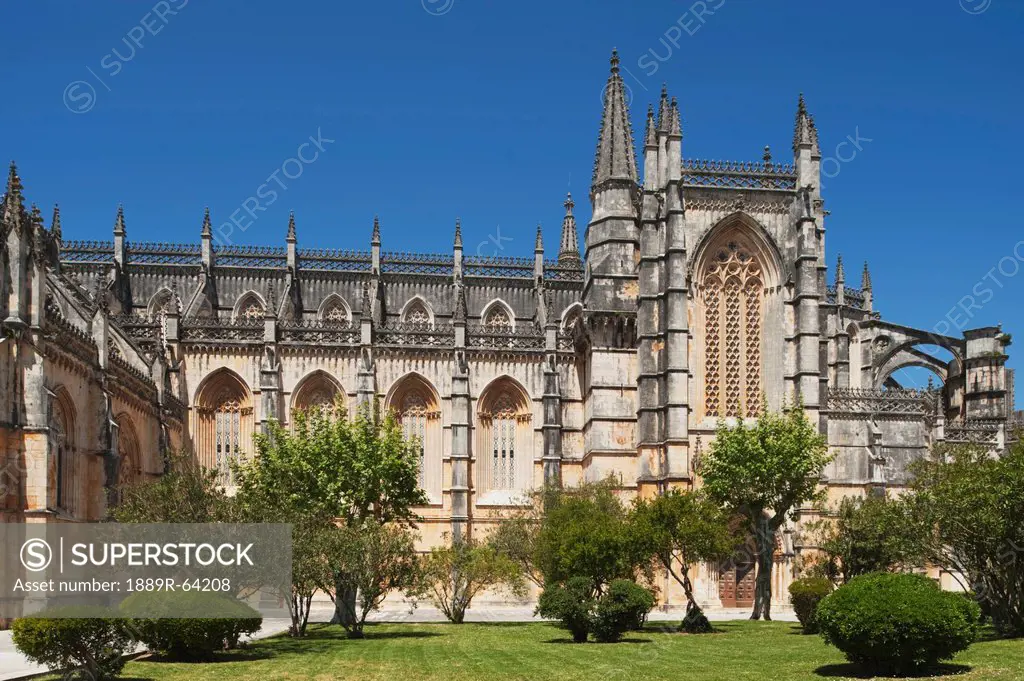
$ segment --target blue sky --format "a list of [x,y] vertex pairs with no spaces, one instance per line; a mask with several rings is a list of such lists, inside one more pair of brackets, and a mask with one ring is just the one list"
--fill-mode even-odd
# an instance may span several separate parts
[[[796,97],[801,90],[816,117],[826,158],[849,136],[863,140],[852,160],[826,162],[827,241],[832,257],[841,250],[852,275],[870,257],[878,308],[891,320],[932,329],[945,319],[951,331],[1001,322],[1024,349],[1024,231],[1019,215],[1021,131],[1024,4],[1013,0],[864,0],[853,2],[737,0],[614,2],[607,0],[380,0],[376,2],[301,2],[168,0],[164,3],[35,1],[6,7],[3,70],[8,96],[0,109],[1,153],[18,161],[28,195],[48,213],[60,201],[66,238],[109,238],[117,204],[123,201],[131,240],[196,240],[205,204],[221,225],[311,136],[335,140],[302,150],[308,164],[286,166],[274,201],[230,237],[237,244],[283,243],[288,211],[295,209],[301,246],[367,248],[373,214],[381,214],[385,250],[449,251],[454,218],[461,215],[469,249],[528,256],[538,220],[551,250],[557,245],[564,192],[571,186],[584,224],[590,212],[586,199],[610,49],[618,46],[632,94],[635,130],[665,80],[683,109],[686,157],[757,161],[767,143],[778,160],[789,159]],[[976,306],[967,314],[958,306],[974,289]]]

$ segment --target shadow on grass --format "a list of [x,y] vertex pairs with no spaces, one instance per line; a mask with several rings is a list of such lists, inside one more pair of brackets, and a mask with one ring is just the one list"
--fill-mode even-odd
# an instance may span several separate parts
[[[813,671],[817,676],[861,679],[872,679],[877,677],[877,672],[870,671],[859,665],[851,663],[831,664],[819,667]],[[943,677],[963,675],[972,671],[972,666],[960,664],[941,664],[920,671],[917,675],[902,677],[910,679]]]
[[587,642],[577,643],[570,637],[564,638],[551,639],[541,642],[547,644],[561,644],[599,646],[613,646],[619,644],[644,644],[653,643],[652,639],[636,638],[626,638],[614,643],[602,643],[588,640]]
[[[277,651],[261,648],[259,649],[242,649],[216,653],[210,656],[197,659],[184,659],[173,656],[162,655],[154,653],[137,659],[135,663],[146,664],[212,664],[236,662],[246,662],[266,659],[276,656]],[[125,678],[120,681],[130,681]]]

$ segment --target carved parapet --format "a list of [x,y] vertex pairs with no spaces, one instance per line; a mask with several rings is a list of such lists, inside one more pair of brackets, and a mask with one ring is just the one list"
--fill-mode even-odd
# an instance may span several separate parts
[[858,389],[848,388],[837,388],[829,390],[827,402],[828,411],[832,417],[855,416],[878,416],[931,418],[934,414],[938,395],[935,391]]

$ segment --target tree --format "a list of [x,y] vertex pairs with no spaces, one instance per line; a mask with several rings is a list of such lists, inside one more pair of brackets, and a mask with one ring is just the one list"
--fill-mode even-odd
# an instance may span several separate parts
[[831,460],[826,439],[806,417],[798,404],[775,414],[765,409],[752,428],[741,424],[731,428],[721,421],[700,471],[708,497],[744,517],[754,541],[757,557],[757,569],[754,606],[751,619],[770,619],[771,573],[777,532],[797,507],[818,497],[819,476],[824,466]]
[[497,518],[498,522],[495,528],[488,536],[488,544],[517,565],[523,575],[537,586],[543,588],[544,578],[536,563],[537,549],[537,542],[544,516],[545,499],[556,497],[561,491],[557,488],[545,487],[532,492],[526,500],[526,505],[515,509]]
[[869,573],[906,571],[924,564],[926,559],[922,538],[929,534],[926,524],[914,514],[910,505],[904,501],[883,496],[869,496],[865,498],[846,497],[840,503],[835,515],[810,524],[807,529],[818,537],[817,542],[825,559],[813,567],[834,583],[846,584],[855,576]]
[[635,502],[631,514],[635,534],[643,547],[643,552],[653,558],[683,589],[687,599],[687,617],[689,621],[702,621],[701,610],[695,599],[689,573],[690,569],[699,562],[714,562],[728,557],[739,541],[727,511],[701,493],[685,492],[673,489],[666,493],[648,500],[639,499]]
[[433,549],[424,561],[416,595],[426,595],[436,607],[442,611],[450,622],[460,624],[464,621],[465,611],[471,605],[473,598],[486,588],[503,587],[515,597],[521,598],[526,596],[526,583],[522,572],[517,564],[488,544],[483,544],[470,540],[461,540]]
[[[322,580],[318,587],[334,597],[336,608],[345,608],[345,616],[341,621],[350,638],[362,638],[365,622],[370,612],[379,609],[387,595],[395,591],[414,587],[418,573],[414,534],[407,528],[398,524],[381,524],[372,518],[359,525],[342,525],[330,534],[324,553],[328,571],[318,573]],[[353,602],[339,599],[334,580],[337,574],[343,574],[347,584],[357,595]]]
[[962,586],[974,592],[998,630],[1007,636],[1024,636],[1024,482],[1024,444],[1018,443],[997,459],[978,446],[958,446],[939,448],[932,459],[919,462],[913,466],[912,496],[913,512],[935,529],[926,534],[929,562],[967,580]]
[[617,497],[611,480],[551,492],[547,495],[545,513],[537,533],[534,562],[544,581],[545,586],[564,582],[573,577],[587,577],[598,595],[615,579],[633,579],[640,568],[648,562],[626,510]]
[[231,512],[231,504],[222,487],[217,483],[217,472],[202,468],[188,453],[172,452],[169,456],[168,470],[157,479],[128,486],[123,489],[120,502],[110,510],[111,519],[121,523],[199,523],[222,522],[228,520]]
[[[349,531],[359,531],[373,525],[412,527],[416,517],[411,507],[427,503],[427,498],[418,485],[418,455],[412,443],[405,440],[400,425],[391,414],[379,419],[368,409],[361,409],[351,421],[339,401],[333,409],[321,408],[295,412],[291,431],[271,420],[266,433],[255,435],[257,456],[236,466],[237,500],[250,516],[278,522],[320,521],[330,519]],[[356,599],[366,573],[348,571],[352,563],[346,555],[328,551],[324,558],[333,578],[320,584],[336,604],[335,622],[343,624],[352,636],[361,633],[361,624],[352,617],[359,607]]]

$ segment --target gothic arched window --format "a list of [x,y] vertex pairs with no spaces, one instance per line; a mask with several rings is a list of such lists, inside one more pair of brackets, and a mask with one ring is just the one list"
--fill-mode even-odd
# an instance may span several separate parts
[[433,315],[423,300],[417,297],[409,301],[402,312],[401,319],[403,323],[425,326],[429,326],[433,324]]
[[477,459],[480,467],[479,480],[487,491],[516,491],[530,487],[533,461],[532,452],[531,414],[528,399],[522,389],[510,379],[501,379],[487,389],[480,401],[479,418],[479,455]]
[[483,326],[489,331],[505,333],[514,330],[515,325],[514,318],[510,310],[503,302],[495,301],[490,304],[484,311],[483,316]]
[[324,371],[317,371],[302,380],[295,390],[292,402],[292,410],[333,409],[339,398],[344,395],[344,391],[336,380]]
[[221,484],[228,485],[234,484],[230,468],[230,462],[243,457],[251,450],[253,431],[253,411],[249,390],[237,375],[227,370],[221,370],[208,379],[198,395],[196,411],[198,421],[195,434],[197,451],[201,465],[216,470]]
[[434,504],[441,502],[443,462],[441,448],[441,414],[436,392],[431,384],[419,374],[412,374],[399,381],[389,398],[390,407],[401,425],[405,439],[415,443],[419,466],[419,484]]
[[704,335],[705,415],[715,417],[756,417],[760,413],[763,390],[761,349],[762,345],[765,289],[762,267],[750,249],[736,241],[729,241],[712,251],[711,258],[701,274],[701,288],[703,293]]
[[55,494],[54,499],[56,507],[70,514],[74,514],[78,510],[79,500],[78,487],[80,482],[79,467],[79,460],[76,443],[76,422],[74,405],[66,389],[59,389],[53,397],[51,411],[51,450],[56,452],[53,473]]
[[117,488],[119,492],[125,488],[140,481],[141,472],[140,448],[135,430],[127,415],[121,415],[116,421],[118,428],[118,450],[119,462]]
[[234,320],[254,323],[264,318],[266,309],[265,304],[261,297],[254,292],[250,291],[239,298],[234,309]]
[[349,307],[342,297],[337,294],[330,294],[321,305],[318,316],[320,320],[328,323],[342,325],[349,323],[351,317]]

